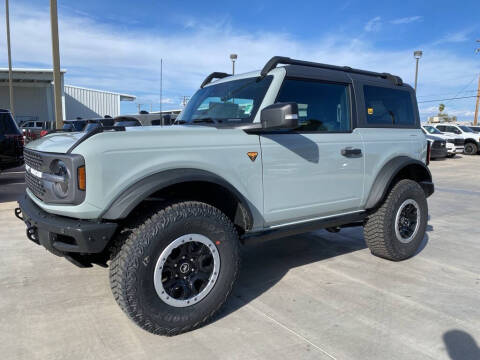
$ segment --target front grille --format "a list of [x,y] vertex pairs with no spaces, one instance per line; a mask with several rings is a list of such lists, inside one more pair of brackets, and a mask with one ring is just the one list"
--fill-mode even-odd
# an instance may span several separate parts
[[41,155],[36,152],[33,151],[28,149],[24,149],[24,158],[25,164],[37,170],[40,170],[42,165],[43,165],[43,160]]
[[445,148],[446,145],[445,141],[437,140],[436,139],[433,143],[432,148],[441,149],[441,148]]
[[43,199],[44,196],[46,191],[41,180],[37,178],[32,175],[27,171],[25,173],[25,180],[27,188],[34,193],[34,195],[41,199]]
[[454,143],[456,145],[464,145],[465,141],[464,139],[456,138]]

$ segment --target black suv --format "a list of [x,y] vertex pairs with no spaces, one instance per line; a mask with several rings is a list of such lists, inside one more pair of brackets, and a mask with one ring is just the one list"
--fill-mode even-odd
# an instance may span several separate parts
[[9,111],[7,110],[0,109],[0,171],[19,166],[23,164],[23,153],[24,139],[22,134]]

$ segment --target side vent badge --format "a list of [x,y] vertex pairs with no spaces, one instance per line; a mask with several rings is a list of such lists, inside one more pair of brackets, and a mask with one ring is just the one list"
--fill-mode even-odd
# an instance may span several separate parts
[[258,155],[258,152],[247,152],[247,154],[251,161],[254,162],[256,159]]

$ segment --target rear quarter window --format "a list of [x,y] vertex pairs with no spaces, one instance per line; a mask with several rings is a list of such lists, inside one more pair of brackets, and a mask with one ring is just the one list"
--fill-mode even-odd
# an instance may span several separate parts
[[409,127],[414,127],[416,124],[411,96],[408,91],[381,87],[378,86],[364,85],[364,94],[366,109],[366,120],[368,125],[373,126],[377,125],[381,127],[391,126],[392,127],[398,126]]

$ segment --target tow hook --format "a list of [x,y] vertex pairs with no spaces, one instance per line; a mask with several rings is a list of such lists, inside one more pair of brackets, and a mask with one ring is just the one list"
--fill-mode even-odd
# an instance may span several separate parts
[[15,208],[14,212],[16,217],[21,220],[24,221],[24,219],[22,215],[22,211],[21,208],[17,207],[19,208]]
[[36,243],[37,244],[39,244],[39,241],[37,232],[37,228],[28,224],[27,224],[28,226],[26,231],[26,235],[28,239]]

